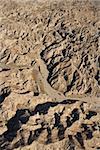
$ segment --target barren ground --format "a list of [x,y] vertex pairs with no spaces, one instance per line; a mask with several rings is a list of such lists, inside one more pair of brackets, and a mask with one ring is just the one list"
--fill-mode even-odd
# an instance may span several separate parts
[[100,150],[100,4],[99,0],[95,1],[85,1],[71,0],[73,1],[61,0],[56,1],[50,0],[41,1],[39,0],[27,0],[23,1],[17,0],[0,0],[0,150],[62,150]]

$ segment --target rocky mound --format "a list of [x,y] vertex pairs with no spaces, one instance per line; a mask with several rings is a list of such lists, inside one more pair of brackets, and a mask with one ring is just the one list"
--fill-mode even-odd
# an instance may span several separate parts
[[71,99],[60,101],[56,101],[54,102],[46,100],[42,104],[43,99],[37,99],[37,102],[36,100],[37,105],[31,103],[35,103],[33,102],[28,102],[27,107],[23,107],[19,109],[16,110],[15,115],[8,120],[6,126],[7,127],[6,131],[1,134],[0,136],[0,140],[1,150],[8,149],[10,150],[21,147],[21,148],[26,146],[29,145],[33,144],[33,148],[34,146],[34,141],[38,141],[40,143],[45,145],[63,140],[66,140],[65,145],[62,147],[67,150],[76,149],[87,149],[87,147],[96,149],[99,145],[100,135],[100,115],[95,112],[96,111],[91,111],[90,106],[86,105],[88,104],[84,102],[80,102],[77,100],[69,100]]

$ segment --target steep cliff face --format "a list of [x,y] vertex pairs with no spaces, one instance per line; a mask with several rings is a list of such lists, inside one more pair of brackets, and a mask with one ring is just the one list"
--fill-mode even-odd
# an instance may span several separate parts
[[100,53],[100,9],[98,1],[88,2],[90,1],[70,1],[62,0],[57,1],[47,0],[43,2],[39,0],[35,1],[29,1],[27,0],[23,2],[19,0],[18,1],[12,0],[0,0],[0,149],[3,150],[17,149],[38,150],[38,149],[45,150],[49,149],[54,150],[79,150],[83,149],[90,150],[100,149]]

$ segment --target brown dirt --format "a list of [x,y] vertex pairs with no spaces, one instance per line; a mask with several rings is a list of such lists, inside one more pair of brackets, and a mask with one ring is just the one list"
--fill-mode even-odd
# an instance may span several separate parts
[[0,150],[14,150],[12,149],[24,150],[80,150],[84,149],[89,150],[96,150],[100,149],[100,1],[85,1],[73,0],[69,1],[63,0],[50,1],[46,0],[45,1],[37,0],[25,0],[24,2],[19,0],[0,0]]

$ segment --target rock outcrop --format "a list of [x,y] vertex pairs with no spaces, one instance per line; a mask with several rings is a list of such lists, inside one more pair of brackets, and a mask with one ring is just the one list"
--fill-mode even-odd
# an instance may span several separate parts
[[[8,120],[6,126],[7,127],[6,131],[1,134],[0,136],[0,140],[1,150],[8,149],[22,148],[26,146],[28,146],[32,144],[34,148],[34,142],[38,142],[45,145],[49,145],[49,144],[64,140],[66,140],[64,149],[89,149],[86,147],[92,148],[96,148],[99,146],[100,134],[100,114],[95,111],[92,111],[89,105],[85,102],[81,102],[77,100],[73,100],[69,99],[61,101],[48,101],[48,97],[46,101],[46,99],[44,99],[45,102],[43,103],[43,99],[38,99],[36,100],[36,104],[35,106],[34,101],[29,101],[27,105],[28,106],[20,106],[20,109],[17,109],[14,115],[9,119]],[[8,110],[8,115],[11,114]]]

